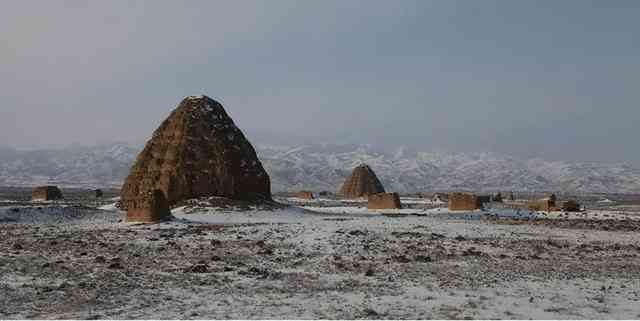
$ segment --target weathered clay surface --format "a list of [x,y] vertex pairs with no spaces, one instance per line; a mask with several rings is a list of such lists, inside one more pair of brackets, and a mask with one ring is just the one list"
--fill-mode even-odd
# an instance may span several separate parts
[[475,194],[469,193],[450,193],[448,199],[448,206],[449,210],[474,210],[482,208],[482,203]]
[[35,188],[32,192],[32,200],[40,200],[44,201],[51,200],[58,200],[63,198],[62,192],[60,190],[57,186],[40,186]]
[[137,158],[122,188],[122,197],[123,203],[157,189],[161,190],[165,195],[170,206],[182,200],[208,196],[220,196],[232,199],[258,201],[271,199],[270,179],[257,156],[253,147],[226,112],[220,103],[206,96],[191,96],[184,99],[165,121],[160,125]]
[[126,221],[132,223],[154,223],[164,221],[170,217],[170,210],[167,201],[163,192],[159,190],[154,190],[144,195],[129,199],[125,205],[128,210],[127,213]]
[[371,168],[367,164],[363,164],[355,168],[351,176],[345,180],[339,192],[339,194],[346,198],[357,198],[367,196],[373,194],[384,193],[385,189]]
[[368,195],[368,206],[367,204],[368,209],[400,209],[402,208],[399,195],[396,193],[380,193],[376,194]]
[[555,194],[551,194],[547,197],[542,199],[530,201],[527,204],[528,209],[538,211],[552,211],[557,209],[556,206],[556,198]]

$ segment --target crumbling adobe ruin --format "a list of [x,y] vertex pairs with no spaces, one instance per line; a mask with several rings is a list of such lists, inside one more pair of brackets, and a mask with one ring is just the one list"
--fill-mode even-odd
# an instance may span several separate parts
[[385,189],[372,169],[367,164],[361,164],[353,170],[352,174],[345,180],[338,193],[345,198],[359,198],[373,194],[384,193]]
[[130,223],[155,223],[167,220],[170,216],[170,211],[169,206],[163,192],[157,189],[156,190],[150,191],[145,194],[130,198],[127,199],[123,204],[127,209],[127,214],[126,221]]
[[556,198],[555,194],[550,194],[550,195],[544,198],[537,200],[529,201],[527,204],[527,208],[534,211],[541,211],[548,212],[556,210]]
[[482,208],[482,204],[479,198],[473,193],[468,193],[457,192],[453,193],[450,193],[448,197],[448,209],[454,211],[467,211],[476,210]]
[[34,188],[32,192],[32,201],[40,201],[59,200],[63,198],[63,194],[57,186],[40,186]]
[[376,210],[377,209],[402,209],[400,198],[397,193],[380,193],[368,195],[368,206],[367,204],[368,209]]
[[573,200],[568,200],[561,203],[561,207],[562,211],[569,212],[578,212],[581,210],[581,206],[580,205],[577,201]]
[[170,207],[183,200],[211,196],[216,196],[245,201],[260,201],[271,200],[271,192],[270,179],[251,144],[229,116],[220,103],[206,96],[191,96],[184,99],[180,104],[158,128],[137,158],[122,188],[121,195],[123,206],[156,189],[163,192]]

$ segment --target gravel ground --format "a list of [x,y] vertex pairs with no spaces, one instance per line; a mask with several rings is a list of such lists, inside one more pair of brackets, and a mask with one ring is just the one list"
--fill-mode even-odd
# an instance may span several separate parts
[[153,225],[128,225],[121,222],[123,213],[86,207],[39,204],[32,206],[0,207],[0,319],[34,318],[137,319],[285,318],[290,319],[321,318],[414,319],[418,318],[489,319],[541,318],[546,319],[629,319],[640,318],[640,231],[635,223],[624,224],[625,220],[562,219],[528,221],[516,220],[466,219],[462,216],[432,214],[424,216],[320,214],[296,208],[266,210],[250,209],[177,209],[172,222]]

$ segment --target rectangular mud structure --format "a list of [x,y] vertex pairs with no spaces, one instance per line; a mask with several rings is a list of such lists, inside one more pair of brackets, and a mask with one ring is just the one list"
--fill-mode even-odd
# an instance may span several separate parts
[[556,206],[555,197],[547,197],[549,198],[545,198],[538,200],[528,201],[527,206],[529,210],[538,211],[543,211],[548,212],[557,210]]
[[562,202],[561,207],[562,211],[569,212],[579,212],[580,210],[580,204],[577,202],[573,200],[570,200]]
[[448,206],[449,210],[457,211],[472,210],[476,210],[482,208],[482,203],[480,199],[474,194],[470,193],[450,193],[448,199]]
[[142,196],[128,199],[125,205],[127,209],[127,214],[126,221],[132,223],[154,223],[167,220],[170,216],[170,212],[167,200],[162,191],[157,189]]
[[40,186],[35,188],[32,192],[32,200],[37,201],[58,200],[64,198],[61,192],[57,186]]
[[310,191],[300,191],[295,194],[296,199],[297,198],[304,199],[314,199],[314,196],[312,192]]
[[368,209],[401,209],[402,207],[398,193],[379,193],[377,194],[373,194],[368,196]]

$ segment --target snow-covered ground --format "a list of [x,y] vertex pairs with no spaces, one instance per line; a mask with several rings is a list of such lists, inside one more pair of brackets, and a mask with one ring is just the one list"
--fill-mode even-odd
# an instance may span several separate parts
[[[400,319],[436,318],[525,319],[631,319],[640,317],[640,226],[615,211],[587,213],[586,217],[567,218],[561,213],[548,213],[551,224],[532,224],[543,214],[505,210],[490,210],[483,212],[452,212],[444,208],[399,210],[400,214],[424,214],[420,215],[381,215],[356,206],[320,206],[311,202],[304,206],[271,210],[222,208],[183,207],[173,210],[174,221],[152,225],[131,225],[120,222],[124,214],[111,205],[101,210],[75,206],[39,205],[0,208],[0,318],[172,318],[185,319],[204,318],[273,319],[337,318]],[[608,225],[612,217],[625,221],[623,225]],[[497,215],[501,220],[482,219],[488,214]],[[591,221],[588,225],[575,226],[570,222]]]

